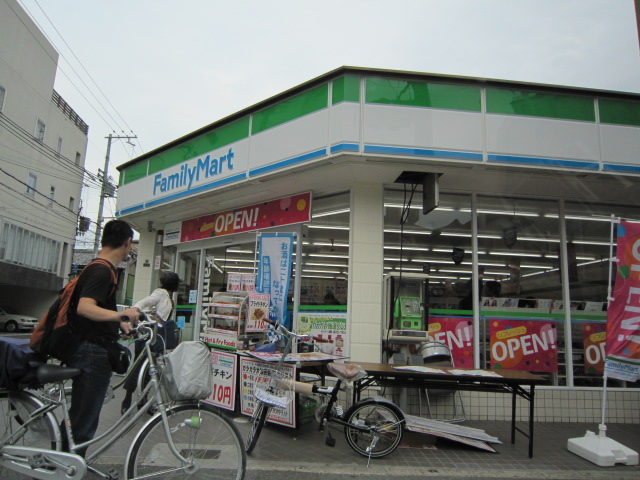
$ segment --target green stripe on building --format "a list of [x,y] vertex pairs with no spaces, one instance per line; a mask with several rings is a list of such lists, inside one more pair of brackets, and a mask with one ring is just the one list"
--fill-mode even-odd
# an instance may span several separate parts
[[640,102],[633,102],[624,100],[604,99],[598,99],[600,122],[604,123],[620,125],[636,126],[640,126]]
[[595,122],[595,109],[593,99],[579,96],[557,94],[518,90],[487,88],[486,93],[486,113],[518,115]]
[[369,103],[424,107],[481,112],[481,92],[480,87],[403,80],[373,77],[366,79],[366,102]]
[[268,107],[254,114],[252,118],[252,134],[256,134],[263,131],[328,107],[328,83],[327,83]]
[[121,173],[119,181],[119,186],[129,183],[147,176],[148,161],[145,160],[128,167]]
[[149,175],[194,158],[211,151],[248,137],[249,131],[249,117],[247,116],[197,137],[158,155],[151,158],[150,162]]
[[360,77],[349,75],[345,75],[333,81],[332,86],[332,105],[343,102],[360,102]]

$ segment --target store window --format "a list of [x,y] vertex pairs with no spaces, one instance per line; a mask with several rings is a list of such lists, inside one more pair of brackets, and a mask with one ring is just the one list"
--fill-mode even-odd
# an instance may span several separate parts
[[422,278],[428,276],[428,307],[430,315],[444,313],[450,310],[465,310],[467,314],[471,314],[471,287],[472,265],[471,197],[467,195],[440,194],[438,208],[426,214],[422,214],[421,192],[406,191],[400,186],[401,190],[385,190],[384,269],[385,275]]
[[303,262],[301,268],[301,278],[300,305],[302,310],[346,310],[348,285],[349,242],[350,200],[349,192],[314,198],[312,206],[312,222],[303,228]]

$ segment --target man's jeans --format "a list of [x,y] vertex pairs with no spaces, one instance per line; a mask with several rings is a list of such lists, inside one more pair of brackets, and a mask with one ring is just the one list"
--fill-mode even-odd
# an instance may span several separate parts
[[[74,367],[82,370],[82,374],[73,379],[72,394],[72,401],[70,409],[70,416],[74,440],[77,445],[92,439],[98,427],[100,416],[106,393],[110,383],[111,373],[111,368],[108,358],[106,349],[94,344],[85,343],[81,345],[68,363],[68,367]],[[77,455],[85,456],[88,447],[76,451]]]

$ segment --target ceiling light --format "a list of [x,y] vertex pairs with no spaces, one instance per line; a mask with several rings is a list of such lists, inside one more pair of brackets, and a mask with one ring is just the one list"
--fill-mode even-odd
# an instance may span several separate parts
[[489,255],[511,256],[526,257],[541,257],[544,255],[540,254],[523,253],[515,252],[489,252]]
[[306,256],[311,257],[315,257],[334,258],[343,258],[348,259],[349,257],[348,255],[328,254],[324,254],[308,253],[310,254],[306,254]]
[[[611,217],[599,217],[595,216],[591,217],[585,216],[569,215],[565,215],[565,219],[568,220],[594,221],[599,222],[604,222],[611,223]],[[560,215],[556,214],[545,214],[544,217],[547,218],[553,218],[558,219]]]
[[336,210],[312,214],[312,218],[318,218],[326,216],[337,215],[350,212],[350,208],[343,208],[345,209],[340,209]]
[[325,273],[327,274],[332,273],[337,274],[341,274],[342,272],[338,270],[339,271],[327,270],[323,270],[305,269],[303,267],[303,273]]
[[349,230],[348,226],[343,227],[341,226],[321,225],[317,225],[309,224],[307,228],[314,229],[337,230]]

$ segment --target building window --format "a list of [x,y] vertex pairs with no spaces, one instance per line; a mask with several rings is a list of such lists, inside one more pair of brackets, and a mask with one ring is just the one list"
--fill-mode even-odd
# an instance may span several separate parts
[[0,251],[0,260],[30,268],[36,269],[52,273],[57,273],[60,261],[61,243],[50,239],[33,232],[9,223],[5,223],[2,227],[2,231],[0,235],[0,244],[4,246]]
[[30,173],[28,174],[27,183],[27,188],[26,193],[33,196],[35,195],[37,181],[37,177],[34,173]]
[[76,151],[75,162],[76,165],[80,165],[81,161],[81,153]]
[[62,137],[58,137],[57,145],[56,150],[56,152],[59,156],[61,153],[63,140]]
[[3,110],[4,101],[5,97],[6,89],[2,86],[0,84],[0,112],[4,111]]
[[46,127],[45,122],[38,118],[37,122],[35,134],[35,138],[40,142],[44,142],[45,132]]
[[49,201],[49,205],[50,207],[53,206],[55,194],[55,186],[52,185],[50,188]]
[[70,197],[69,200],[69,205],[68,207],[70,211],[73,211],[74,209],[75,201],[74,197]]

